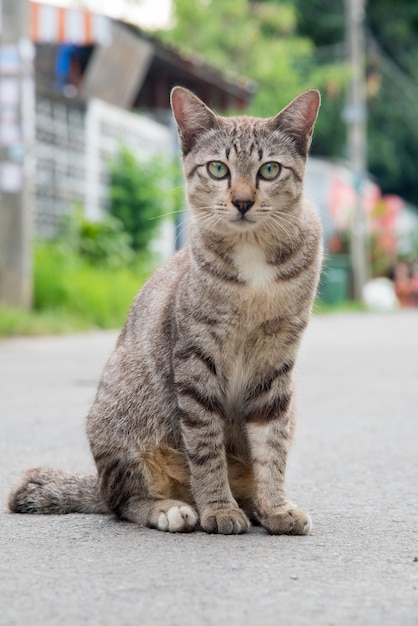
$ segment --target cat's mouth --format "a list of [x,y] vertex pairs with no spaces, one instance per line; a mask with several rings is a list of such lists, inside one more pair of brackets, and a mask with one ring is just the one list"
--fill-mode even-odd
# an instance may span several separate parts
[[229,219],[229,223],[239,230],[252,229],[256,225],[257,221],[257,220],[249,218],[248,216],[244,215],[240,215],[230,220]]

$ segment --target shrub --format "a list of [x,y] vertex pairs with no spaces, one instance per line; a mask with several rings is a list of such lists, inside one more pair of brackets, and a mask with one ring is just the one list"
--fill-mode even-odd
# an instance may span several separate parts
[[60,240],[62,246],[67,246],[79,254],[90,263],[105,267],[120,267],[125,266],[132,262],[134,258],[131,246],[131,237],[125,230],[121,221],[110,215],[106,215],[99,221],[92,221],[87,219],[81,206],[77,206],[66,222]]
[[110,177],[111,181],[110,194],[110,213],[122,222],[125,229],[131,236],[132,246],[135,251],[145,250],[165,214],[172,211],[168,189],[173,186],[174,176],[173,166],[161,157],[154,157],[147,161],[138,161],[132,153],[126,147],[122,146],[119,154],[115,161],[110,164]]
[[105,328],[116,328],[123,324],[132,301],[136,293],[153,269],[149,258],[138,257],[132,265],[125,267],[109,267],[93,265],[84,258],[60,242],[42,243],[36,244],[34,270],[34,306],[36,311],[55,311],[59,314],[70,315],[80,324]]

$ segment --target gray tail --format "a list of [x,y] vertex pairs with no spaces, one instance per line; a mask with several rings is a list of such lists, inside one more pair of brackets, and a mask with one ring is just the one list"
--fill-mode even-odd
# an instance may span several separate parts
[[109,513],[99,494],[98,479],[97,475],[90,475],[72,474],[63,470],[46,467],[38,467],[27,471],[9,493],[8,506],[11,512],[16,513],[62,514],[73,513]]

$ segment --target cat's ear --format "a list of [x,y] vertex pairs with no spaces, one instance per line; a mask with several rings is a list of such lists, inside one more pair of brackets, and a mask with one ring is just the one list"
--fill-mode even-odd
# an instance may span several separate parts
[[296,143],[298,150],[305,156],[311,143],[313,128],[316,120],[321,101],[319,90],[311,89],[302,93],[293,100],[271,120],[274,127],[292,136]]
[[206,130],[216,127],[216,116],[202,101],[189,90],[182,87],[175,87],[171,93],[171,107],[177,124],[179,136],[183,154],[187,154],[192,148],[195,142],[197,136]]

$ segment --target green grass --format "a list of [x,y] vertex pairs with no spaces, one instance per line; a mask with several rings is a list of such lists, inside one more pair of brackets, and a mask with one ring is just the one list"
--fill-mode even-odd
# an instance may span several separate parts
[[361,312],[365,312],[367,309],[364,303],[360,301],[344,301],[332,304],[326,303],[318,299],[314,302],[313,311],[315,315],[332,313]]
[[83,319],[60,310],[30,311],[14,308],[0,307],[0,337],[23,336],[36,336],[52,334],[61,334],[86,330],[92,326]]
[[148,258],[138,258],[132,266],[115,268],[97,267],[90,264],[67,248],[56,244],[41,244],[36,247],[34,262],[34,309],[30,311],[0,307],[0,336],[56,334],[85,330],[92,328],[118,328],[123,325],[134,296],[153,270],[152,264]]
[[[34,261],[34,309],[30,311],[0,307],[0,337],[24,335],[28,336],[76,332],[96,328],[108,329],[119,328],[124,324],[129,308],[136,293],[151,273],[155,266],[147,256],[138,257],[132,266],[113,268],[93,265],[71,250],[68,246],[57,243],[44,243],[36,245]],[[317,300],[314,306],[314,314],[324,314],[338,312],[350,312],[365,311],[364,305],[358,302],[346,302],[330,305]]]

